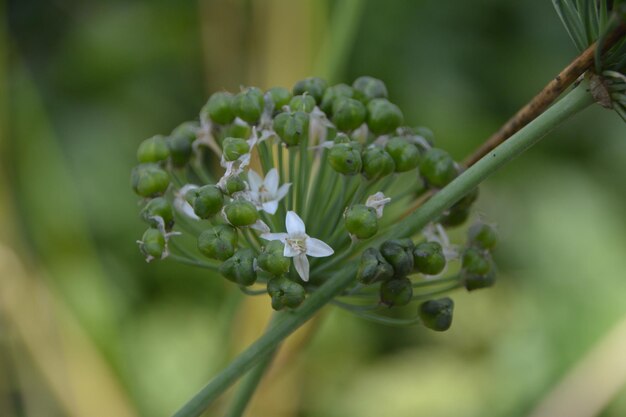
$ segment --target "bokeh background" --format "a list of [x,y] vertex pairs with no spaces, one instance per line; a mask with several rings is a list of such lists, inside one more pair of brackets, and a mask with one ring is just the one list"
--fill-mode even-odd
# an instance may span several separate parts
[[[364,73],[386,80],[392,100],[401,106],[409,123],[431,127],[439,144],[461,160],[575,57],[575,52],[549,1],[451,1],[263,0],[0,1],[0,389],[1,417],[168,416],[263,330],[269,304],[265,297],[248,298],[216,276],[171,261],[146,265],[135,244],[144,229],[128,179],[137,146],[144,138],[169,131],[183,121],[193,119],[211,92],[245,85],[290,87],[297,80],[313,74],[348,83]],[[455,320],[450,331],[439,335],[422,328],[386,328],[328,308],[322,320],[296,334],[285,347],[253,402],[248,416],[365,417],[409,417],[626,416],[626,215],[626,131],[623,122],[610,112],[594,107],[570,122],[484,183],[478,207],[485,218],[498,224],[502,241],[495,255],[500,273],[494,289],[456,296]],[[205,415],[220,416],[228,396]]]

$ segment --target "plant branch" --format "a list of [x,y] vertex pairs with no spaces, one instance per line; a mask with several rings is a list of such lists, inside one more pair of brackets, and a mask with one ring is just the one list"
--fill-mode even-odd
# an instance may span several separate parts
[[[419,231],[500,167],[530,147],[565,120],[593,103],[592,97],[587,90],[587,83],[583,83],[535,120],[504,143],[499,146],[496,150],[463,173],[398,225],[394,230],[396,236],[409,236]],[[356,265],[352,263],[339,270],[333,278],[328,280],[313,293],[308,298],[297,310],[279,313],[276,322],[269,331],[263,335],[230,363],[222,372],[215,377],[173,416],[176,417],[198,417],[219,395],[272,351],[287,337],[307,321],[318,311],[353,283],[356,271]]]
[[[555,77],[529,102],[522,108],[472,154],[462,163],[466,166],[471,166],[496,147],[521,129],[541,114],[572,84],[593,65],[597,46],[597,42],[590,46]],[[603,39],[601,47],[602,51],[608,50],[626,34],[626,24],[621,24]]]

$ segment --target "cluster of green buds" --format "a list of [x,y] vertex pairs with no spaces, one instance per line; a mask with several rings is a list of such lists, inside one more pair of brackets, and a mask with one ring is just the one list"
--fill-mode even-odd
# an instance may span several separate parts
[[138,165],[131,174],[132,189],[144,199],[141,216],[149,226],[138,244],[147,261],[167,258],[216,271],[239,286],[247,294],[269,294],[274,310],[297,308],[308,295],[333,276],[333,272],[349,262],[359,266],[352,286],[332,302],[366,318],[387,322],[395,320],[387,311],[421,300],[416,320],[437,331],[450,327],[453,305],[449,298],[436,299],[432,297],[463,286],[470,291],[493,284],[495,271],[490,253],[496,241],[493,228],[480,222],[471,228],[465,249],[450,243],[445,229],[466,222],[478,190],[463,198],[412,239],[389,240],[399,220],[423,196],[448,185],[463,169],[447,152],[434,146],[434,135],[427,128],[406,126],[401,109],[389,100],[384,82],[364,75],[352,83],[329,86],[321,78],[306,78],[290,89],[278,87],[263,91],[255,87],[242,88],[239,93],[217,92],[211,96],[195,121],[184,122],[168,136],[157,135],[142,142],[137,150]]

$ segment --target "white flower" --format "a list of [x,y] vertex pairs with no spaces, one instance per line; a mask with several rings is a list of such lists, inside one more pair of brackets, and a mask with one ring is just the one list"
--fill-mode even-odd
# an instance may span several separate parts
[[285,225],[288,233],[263,233],[260,238],[271,241],[278,240],[285,244],[283,256],[288,257],[293,257],[296,270],[304,282],[309,281],[309,262],[306,256],[319,257],[326,257],[331,255],[335,252],[331,247],[322,241],[308,236],[306,233],[305,225],[301,218],[293,211],[288,211],[286,217]]
[[248,182],[250,189],[249,194],[251,201],[256,205],[259,210],[262,210],[270,214],[275,214],[278,207],[278,202],[285,197],[289,190],[291,183],[286,183],[278,187],[279,177],[277,169],[272,168],[263,179],[254,171],[251,168],[248,173]]
[[195,213],[193,208],[189,202],[185,198],[186,194],[191,190],[199,188],[197,185],[191,184],[187,184],[182,187],[175,193],[174,206],[177,210],[186,216],[194,220],[201,220]]
[[381,192],[378,192],[368,197],[365,205],[368,207],[374,208],[376,212],[377,218],[382,218],[384,206],[390,202],[391,202],[391,198],[387,197]]

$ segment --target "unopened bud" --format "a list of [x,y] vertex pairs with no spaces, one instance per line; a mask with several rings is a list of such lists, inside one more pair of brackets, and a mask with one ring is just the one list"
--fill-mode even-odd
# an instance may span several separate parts
[[201,111],[201,117],[207,116],[214,122],[222,125],[231,124],[235,117],[234,102],[234,97],[231,93],[225,92],[216,92],[211,96],[206,104]]
[[386,281],[390,279],[394,276],[394,271],[392,266],[387,262],[378,249],[373,248],[369,248],[363,252],[357,273],[357,279],[364,284],[371,284],[380,281]]
[[229,223],[234,226],[237,227],[249,226],[255,223],[259,218],[258,212],[255,206],[251,202],[244,200],[234,200],[226,205],[224,208],[224,213]]
[[284,250],[284,244],[279,241],[270,241],[264,248],[258,258],[259,267],[268,272],[274,275],[279,276],[288,272],[289,271],[291,260],[287,257],[283,256]]
[[132,187],[137,194],[143,197],[152,197],[160,195],[164,193],[169,185],[170,180],[167,172],[155,164],[143,164],[134,168],[131,173],[131,183]]
[[412,250],[413,252],[413,247],[408,245],[408,242],[396,240],[392,240],[382,243],[380,250],[382,255],[392,266],[394,270],[394,277],[405,277],[413,271],[414,264]]
[[372,100],[367,104],[368,114],[367,123],[370,131],[377,135],[387,134],[392,132],[402,124],[404,119],[403,115],[399,107],[384,98],[377,98]]
[[375,209],[361,204],[357,204],[347,209],[345,215],[345,226],[349,233],[360,239],[366,239],[375,235],[378,230],[378,220]]
[[219,212],[222,208],[224,199],[220,189],[213,185],[207,185],[202,187],[193,189],[189,192],[193,197],[190,203],[192,206],[196,215],[201,218],[206,219],[211,217]]
[[296,308],[303,302],[306,296],[306,292],[303,286],[296,282],[292,281],[285,277],[277,277],[272,279],[268,282],[267,289],[268,293],[271,297],[272,301],[271,303],[274,310],[281,310],[285,308]]
[[454,304],[453,300],[448,297],[439,299],[426,301],[420,305],[418,312],[423,324],[429,329],[437,331],[445,331],[449,329],[452,323]]
[[497,233],[494,227],[484,223],[477,223],[470,227],[468,234],[468,238],[471,245],[478,247],[483,249],[490,250],[494,249],[497,243],[498,238]]
[[228,137],[224,139],[222,145],[224,158],[228,161],[235,161],[241,156],[248,153],[250,151],[250,147],[247,141],[241,138]]
[[448,184],[459,174],[455,163],[451,156],[444,150],[436,148],[430,148],[424,155],[420,164],[420,174],[430,185],[441,188]]
[[288,105],[292,97],[291,92],[287,89],[283,87],[275,87],[268,90],[273,103],[274,103],[274,107],[275,111],[280,109],[284,106]]
[[395,163],[393,158],[382,147],[375,145],[369,145],[362,154],[362,165],[363,163],[362,173],[367,179],[372,180],[378,179],[386,176],[394,172],[395,168]]
[[169,230],[174,225],[173,211],[170,203],[165,197],[158,197],[150,200],[146,205],[141,212],[141,217],[153,227],[156,228],[159,226],[159,221],[155,218],[162,218],[165,228]]
[[396,172],[405,172],[413,169],[417,167],[420,161],[420,153],[418,148],[414,144],[410,143],[401,137],[394,137],[389,140],[386,145],[385,150],[391,157],[394,160]]
[[329,163],[334,170],[345,175],[356,175],[361,171],[362,163],[359,144],[355,142],[351,142],[349,143],[340,143],[336,144],[331,148],[329,156]]
[[254,266],[254,253],[252,249],[247,248],[236,251],[234,255],[226,260],[219,268],[222,275],[231,281],[243,286],[250,286],[256,282],[257,276]]
[[198,240],[198,248],[201,253],[212,259],[225,260],[231,257],[236,250],[238,239],[237,231],[233,227],[226,225],[220,225],[207,230],[206,230],[199,235]]
[[292,98],[289,103],[289,108],[290,106],[291,111],[299,111],[307,113],[311,113],[315,107],[316,103],[315,99],[311,96],[307,94],[302,95],[297,95]]
[[362,76],[353,81],[353,88],[360,93],[360,97],[361,95],[366,103],[373,99],[378,98],[387,98],[388,94],[386,86],[383,81],[369,76]]
[[411,281],[407,278],[398,278],[383,282],[380,287],[380,299],[381,303],[387,305],[388,307],[399,306],[403,306],[407,304],[411,301],[413,293],[413,289]]
[[264,105],[264,97],[262,91],[255,87],[249,87],[237,94],[234,99],[234,108],[236,116],[249,123],[253,124],[258,122],[263,111]]
[[333,113],[333,105],[336,100],[340,98],[354,98],[355,92],[353,88],[345,84],[337,84],[326,89],[324,94],[319,108],[329,116]]
[[442,272],[446,264],[446,259],[442,247],[439,243],[430,241],[432,242],[423,242],[417,245],[413,251],[414,265],[416,270],[422,274],[431,275],[436,275]]
[[345,131],[351,131],[362,125],[366,119],[367,111],[365,107],[360,101],[350,98],[341,97],[335,100],[332,107],[332,120],[338,130]]
[[284,112],[277,115],[274,119],[273,126],[276,133],[281,139],[285,143],[289,146],[293,146],[298,145],[303,138],[308,134],[309,124],[309,115],[304,112]]
[[137,158],[140,163],[157,162],[168,159],[170,152],[167,143],[166,138],[161,135],[157,135],[143,141],[139,146],[137,152]]
[[323,95],[327,87],[327,82],[321,78],[315,77],[309,77],[296,83],[293,88],[293,95],[301,95],[306,93],[314,98],[317,103],[321,102]]

